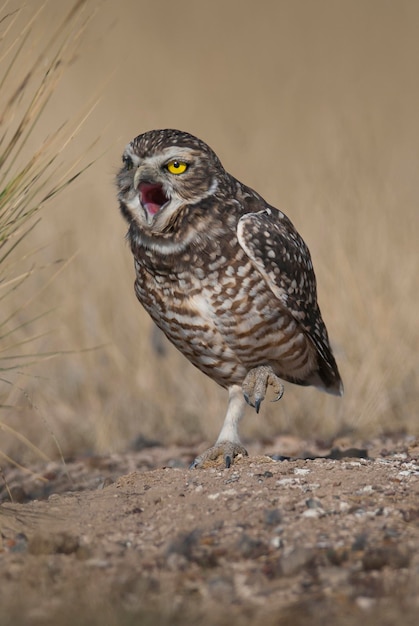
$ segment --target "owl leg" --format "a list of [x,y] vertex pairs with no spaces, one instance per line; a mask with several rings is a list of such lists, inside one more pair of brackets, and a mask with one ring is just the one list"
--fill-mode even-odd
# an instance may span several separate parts
[[226,467],[230,467],[235,457],[240,454],[247,456],[248,454],[246,450],[241,444],[238,433],[238,424],[244,413],[246,405],[244,399],[242,389],[239,385],[234,385],[229,388],[229,400],[228,407],[224,422],[218,438],[214,446],[210,448],[196,458],[191,465],[191,468],[198,468],[203,466],[206,462],[215,460],[222,456]]
[[275,401],[279,400],[283,395],[284,391],[284,387],[279,377],[275,375],[271,367],[265,365],[251,369],[246,376],[243,382],[242,389],[245,400],[251,406],[255,408],[257,413],[259,412],[260,406],[265,397],[268,385],[271,385],[276,395]]

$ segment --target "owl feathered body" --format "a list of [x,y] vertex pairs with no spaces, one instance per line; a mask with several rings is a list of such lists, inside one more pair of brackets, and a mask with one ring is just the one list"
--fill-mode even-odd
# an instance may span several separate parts
[[133,140],[126,148],[123,159],[124,165],[117,178],[121,211],[129,224],[128,236],[135,263],[135,291],[140,302],[169,339],[193,364],[219,384],[232,392],[237,406],[237,392],[250,372],[268,366],[275,377],[301,385],[314,385],[333,394],[342,394],[342,384],[317,302],[316,281],[308,248],[288,218],[280,211],[269,205],[258,193],[241,183],[225,171],[217,156],[204,142],[184,132],[172,130],[149,131]]

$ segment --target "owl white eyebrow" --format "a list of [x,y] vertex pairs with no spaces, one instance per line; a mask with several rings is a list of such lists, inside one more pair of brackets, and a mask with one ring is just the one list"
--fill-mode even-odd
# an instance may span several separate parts
[[182,160],[189,163],[191,159],[191,153],[190,149],[180,147],[172,146],[167,148],[162,152],[161,156],[164,156],[165,163],[171,160]]
[[131,144],[128,144],[123,154],[123,158],[131,158],[132,162],[135,167],[138,167],[141,162],[141,160],[137,154],[133,151]]

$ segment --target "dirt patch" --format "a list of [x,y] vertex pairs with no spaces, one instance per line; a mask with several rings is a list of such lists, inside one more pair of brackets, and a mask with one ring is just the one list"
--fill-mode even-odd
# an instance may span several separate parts
[[[419,441],[413,440],[369,447],[368,459],[351,456],[274,461],[263,454],[237,460],[232,468],[211,467],[204,470],[189,470],[186,466],[192,451],[155,448],[116,457],[87,459],[67,464],[72,485],[58,463],[37,470],[48,481],[20,476],[21,499],[33,497],[36,483],[48,498],[20,504],[4,502],[1,507],[0,597],[1,624],[139,624],[196,624],[197,619],[207,624],[256,623],[273,624],[325,623],[354,624],[362,618],[370,623],[393,624],[401,618],[405,624],[416,624],[419,590]],[[18,475],[10,472],[8,488],[17,492]],[[160,469],[149,469],[160,461]]]

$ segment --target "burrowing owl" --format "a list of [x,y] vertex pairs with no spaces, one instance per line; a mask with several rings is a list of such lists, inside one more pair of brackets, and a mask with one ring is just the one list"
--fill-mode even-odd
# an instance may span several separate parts
[[332,394],[342,395],[343,387],[317,302],[316,281],[308,248],[285,214],[271,206],[256,192],[227,173],[215,153],[202,141],[188,133],[175,130],[154,130],[140,135],[128,144],[123,155],[123,166],[117,177],[118,197],[122,213],[129,224],[128,236],[135,262],[135,292],[140,302],[173,344],[199,369],[229,391],[228,409],[216,444],[195,460],[195,467],[223,455],[227,467],[238,453],[247,454],[239,439],[238,426],[247,402],[258,411],[269,384],[280,399],[283,387],[280,379],[301,385],[313,385]]

